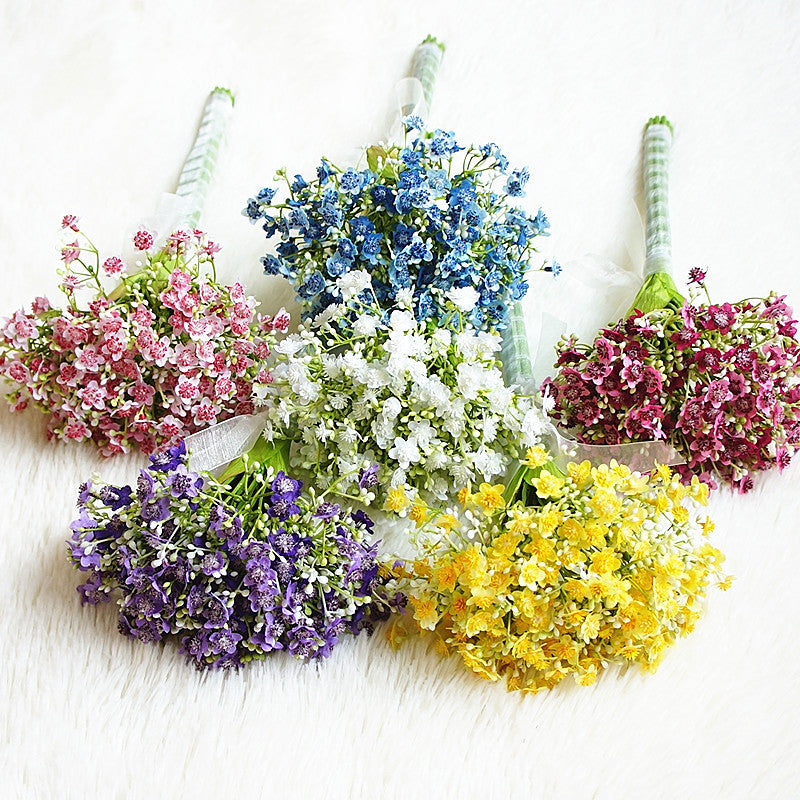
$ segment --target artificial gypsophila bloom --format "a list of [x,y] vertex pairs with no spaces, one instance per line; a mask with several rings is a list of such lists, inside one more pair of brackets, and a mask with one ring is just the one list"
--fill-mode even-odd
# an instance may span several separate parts
[[[522,197],[529,177],[527,169],[509,171],[507,159],[495,144],[460,147],[451,131],[420,132],[419,123],[409,117],[405,125],[406,137],[404,146],[373,146],[366,149],[366,169],[340,168],[323,158],[314,178],[308,180],[279,171],[277,177],[288,187],[286,198],[274,188],[265,188],[249,201],[243,212],[253,223],[259,222],[269,239],[277,238],[277,247],[261,259],[266,273],[285,277],[295,289],[305,319],[312,319],[329,306],[342,301],[340,280],[354,272],[367,276],[370,293],[384,313],[407,306],[419,322],[431,320],[440,327],[457,326],[461,316],[452,314],[454,302],[475,329],[489,331],[505,328],[508,306],[524,296],[528,288],[526,278],[537,237],[548,234],[549,222],[541,210],[533,217],[512,202]],[[337,322],[343,328],[356,321],[349,316]]]
[[678,469],[687,480],[694,474],[713,485],[715,476],[740,491],[748,491],[758,470],[786,467],[800,442],[800,345],[796,336],[796,323],[784,297],[776,295],[729,304],[699,303],[698,288],[704,289],[704,272],[692,275],[689,299],[679,306],[654,309],[645,315],[636,312],[611,327],[603,329],[591,345],[580,344],[572,338],[560,342],[556,375],[543,384],[556,403],[550,413],[583,443],[606,444],[665,438],[684,457],[686,464]]
[[[63,224],[78,235],[77,252],[62,272],[68,306],[62,310],[37,297],[29,311],[20,310],[0,322],[0,374],[18,385],[6,396],[15,411],[32,403],[48,415],[48,435],[67,440],[94,440],[105,456],[127,451],[134,446],[149,454],[195,431],[235,415],[252,413],[252,389],[272,379],[261,362],[270,354],[265,337],[287,330],[289,319],[283,309],[272,318],[255,315],[255,302],[238,282],[228,287],[217,282],[214,255],[219,248],[200,231],[174,231],[161,251],[151,251],[153,238],[149,231],[138,231],[134,239],[144,263],[132,274],[118,255],[102,259],[94,245],[78,230],[76,218],[68,214]],[[86,308],[79,306],[75,293],[83,287],[93,292]],[[105,288],[101,279],[104,274],[122,280],[112,291]]]
[[87,578],[78,588],[84,603],[94,604],[115,598],[119,611],[119,632],[145,643],[177,637],[189,662],[199,669],[236,668],[281,649],[300,659],[326,658],[343,634],[367,631],[399,601],[385,592],[389,569],[378,562],[376,545],[367,542],[373,523],[364,512],[334,503],[272,464],[242,458],[242,470],[224,482],[193,471],[183,443],[151,458],[149,467],[142,470],[135,486],[113,487],[93,479],[80,487],[79,518],[73,522],[68,557]]
[[335,481],[344,492],[355,486],[363,464],[377,464],[377,491],[385,501],[387,490],[401,487],[408,493],[424,492],[444,499],[454,487],[502,475],[513,459],[538,442],[542,417],[529,398],[516,395],[504,384],[495,354],[500,345],[498,335],[474,330],[462,319],[460,332],[436,327],[432,320],[419,323],[409,310],[394,310],[385,324],[375,310],[362,305],[353,326],[341,329],[334,323],[355,309],[353,305],[329,306],[332,317],[317,324],[306,324],[274,347],[274,360],[267,361],[273,380],[255,391],[269,409],[271,434],[290,438],[298,430],[303,438],[294,454],[293,467],[311,471],[323,485]]
[[[566,475],[557,473],[550,464],[524,472],[519,492],[507,503],[499,493],[504,487],[481,486],[477,492],[465,490],[459,495],[468,508],[463,526],[454,525],[448,513],[444,525],[435,517],[418,532],[419,558],[407,564],[398,586],[408,596],[408,611],[396,616],[387,635],[396,646],[413,633],[430,632],[440,654],[458,653],[468,668],[488,680],[506,679],[508,688],[531,692],[552,687],[569,675],[580,685],[590,685],[609,664],[637,664],[648,671],[656,670],[667,648],[691,631],[704,608],[707,591],[712,584],[727,589],[731,579],[720,572],[723,555],[707,541],[714,524],[700,513],[709,489],[695,478],[688,487],[662,465],[647,478],[613,461],[608,465],[569,464]],[[538,481],[548,473],[555,479],[544,492]]]

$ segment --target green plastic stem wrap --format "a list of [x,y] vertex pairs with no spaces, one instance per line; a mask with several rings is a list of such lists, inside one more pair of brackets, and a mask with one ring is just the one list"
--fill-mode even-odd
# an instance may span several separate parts
[[410,76],[419,80],[422,85],[424,97],[428,110],[430,110],[433,92],[445,49],[445,45],[430,35],[418,45],[414,52]]
[[503,331],[500,355],[504,380],[507,385],[515,385],[524,392],[535,392],[535,385],[530,348],[523,311],[520,302],[514,302],[508,312],[508,321],[507,328]]
[[679,307],[684,299],[676,287],[672,274],[672,252],[669,210],[669,174],[672,138],[672,125],[663,117],[653,117],[647,123],[644,134],[644,160],[643,164],[646,220],[646,252],[642,286],[631,308],[644,313],[671,306]]
[[211,183],[219,155],[222,141],[231,118],[234,99],[232,93],[227,89],[217,87],[210,94],[206,102],[202,119],[192,148],[185,162],[179,178],[176,194],[188,199],[188,211],[187,220],[191,225],[196,226],[200,218]]

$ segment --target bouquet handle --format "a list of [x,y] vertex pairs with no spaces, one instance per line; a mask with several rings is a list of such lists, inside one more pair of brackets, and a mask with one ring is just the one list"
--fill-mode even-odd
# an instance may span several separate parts
[[526,394],[534,394],[537,388],[533,370],[532,358],[524,314],[521,303],[517,301],[510,306],[507,316],[507,327],[503,330],[500,357],[504,379],[507,385],[513,385]]
[[638,311],[645,314],[660,308],[670,307],[679,308],[684,299],[676,287],[672,274],[671,232],[669,209],[668,183],[672,138],[672,126],[664,116],[651,118],[646,125],[644,135],[644,158],[643,163],[646,221],[646,251],[642,285],[628,314]]
[[[643,284],[629,313],[636,309],[644,313],[666,305],[679,304],[682,299],[672,279],[671,234],[669,211],[668,183],[672,137],[672,126],[665,117],[653,117],[647,123],[644,136],[644,173],[646,220],[646,253]],[[535,383],[528,340],[525,334],[525,324],[521,303],[514,303],[508,311],[508,326],[504,331],[500,356],[506,382],[528,388]]]
[[445,50],[445,45],[429,34],[416,48],[412,58],[411,77],[419,81],[422,87],[424,97],[428,113],[430,110],[434,88]]
[[186,200],[186,219],[191,226],[196,226],[202,212],[218,159],[223,139],[231,118],[234,101],[233,95],[229,89],[216,87],[209,95],[205,105],[202,119],[191,150],[186,159],[179,177],[175,195]]
[[644,162],[643,166],[646,216],[646,254],[644,270],[644,277],[657,273],[671,274],[672,270],[671,236],[668,185],[672,136],[672,126],[665,117],[654,117],[648,121],[644,136]]

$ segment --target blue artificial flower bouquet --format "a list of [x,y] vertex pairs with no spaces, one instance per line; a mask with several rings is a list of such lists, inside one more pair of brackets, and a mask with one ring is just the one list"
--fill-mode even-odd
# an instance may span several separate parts
[[253,223],[260,222],[268,239],[278,239],[275,249],[261,259],[267,274],[284,276],[293,286],[307,319],[342,301],[339,280],[352,271],[368,271],[372,284],[363,290],[363,302],[386,311],[409,307],[418,321],[432,319],[443,327],[461,324],[461,317],[453,315],[455,297],[470,324],[479,330],[503,330],[509,306],[524,296],[528,288],[526,280],[536,237],[548,234],[549,223],[541,209],[533,217],[513,202],[524,196],[529,176],[528,168],[512,169],[496,144],[460,147],[453,133],[442,130],[424,132],[422,119],[412,116],[404,120],[405,139],[402,145],[372,145],[365,150],[366,168],[341,168],[323,158],[313,180],[296,175],[291,180],[283,169],[276,176],[285,183],[285,193],[269,186],[250,199],[243,212]]

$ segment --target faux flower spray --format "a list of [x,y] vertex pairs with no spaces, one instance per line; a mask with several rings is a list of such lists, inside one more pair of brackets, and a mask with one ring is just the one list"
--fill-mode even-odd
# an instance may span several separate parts
[[645,130],[646,259],[644,283],[627,317],[604,329],[590,346],[569,337],[558,346],[557,374],[542,385],[553,401],[552,416],[583,442],[604,444],[653,439],[668,440],[687,463],[676,468],[687,481],[693,474],[714,486],[717,478],[744,493],[752,487],[756,472],[774,467],[785,468],[800,442],[800,350],[793,315],[783,296],[772,293],[767,297],[720,304],[711,303],[704,285],[705,271],[695,268],[689,271],[689,299],[680,295],[671,276],[671,246],[667,186],[672,130],[665,118],[653,118]]
[[[79,497],[80,516],[73,523],[69,549],[71,562],[87,576],[79,591],[84,602],[93,604],[114,599],[119,608],[119,632],[144,643],[179,638],[182,651],[198,669],[236,668],[280,649],[302,659],[326,658],[342,635],[371,630],[374,620],[385,617],[396,601],[385,590],[387,571],[377,562],[376,545],[368,542],[373,523],[365,513],[335,502],[292,476],[288,468],[286,444],[269,444],[261,437],[247,454],[233,461],[218,478],[194,468],[184,442],[152,457],[134,486],[111,486],[94,479],[81,486]],[[360,477],[359,499],[366,500],[374,477],[368,469]]]
[[[517,396],[504,384],[495,353],[499,345],[496,335],[439,328],[431,321],[418,322],[409,310],[397,310],[382,324],[374,314],[360,315],[352,325],[336,326],[337,316],[322,324],[303,324],[298,332],[275,344],[266,365],[273,380],[256,388],[259,401],[267,407],[267,436],[280,438],[298,437],[291,464],[314,475],[323,487],[336,482],[344,491],[354,488],[359,468],[376,463],[379,500],[397,505],[407,495],[420,491],[442,499],[465,482],[488,480],[504,474],[513,461],[523,455],[525,448],[538,442],[543,418],[530,398]],[[359,274],[368,282],[370,276],[352,271],[338,280],[344,295],[358,290],[352,283]]]
[[508,688],[531,692],[552,687],[568,676],[587,686],[610,664],[637,664],[646,670],[655,670],[668,647],[694,628],[712,583],[726,589],[731,580],[720,572],[723,555],[707,541],[714,524],[701,513],[709,488],[695,479],[686,486],[665,465],[644,476],[615,461],[594,467],[588,461],[567,464],[565,472],[556,467],[548,453],[539,447],[529,450],[525,463],[509,486],[484,484],[459,494],[465,510],[459,523],[456,512],[434,514],[424,508],[417,516],[423,521],[418,536],[419,558],[407,564],[399,585],[409,600],[405,613],[395,617],[388,635],[395,646],[416,632],[431,636],[440,654],[458,653],[469,668],[487,680],[505,679]]
[[[508,304],[522,297],[528,289],[525,279],[537,236],[546,235],[549,225],[542,210],[532,217],[514,203],[524,195],[529,176],[527,168],[513,169],[495,143],[464,147],[446,130],[424,131],[425,102],[415,109],[413,102],[402,105],[403,111],[416,111],[403,118],[402,142],[369,146],[360,165],[342,169],[323,157],[313,179],[278,171],[284,189],[266,187],[250,200],[243,213],[254,223],[259,222],[269,239],[278,239],[277,247],[261,259],[267,273],[285,277],[294,287],[305,319],[311,319],[342,300],[338,280],[354,270],[368,273],[370,279],[357,298],[383,317],[396,309],[409,309],[421,324],[432,319],[438,327],[462,327],[458,308],[476,330],[493,331],[505,327]],[[416,50],[411,81],[429,101],[444,46],[429,37]],[[354,307],[349,321],[354,321],[360,310]]]
[[[238,283],[223,286],[216,278],[215,259],[220,247],[195,228],[234,101],[229,91],[217,88],[209,97],[197,138],[179,179],[177,196],[169,196],[185,224],[166,238],[143,228],[134,235],[135,264],[125,263],[119,255],[101,256],[72,215],[65,216],[62,225],[72,240],[62,248],[62,289],[68,302],[64,309],[54,308],[46,298],[36,298],[30,311],[21,310],[0,322],[0,374],[17,385],[7,396],[14,409],[19,411],[31,403],[48,415],[48,435],[67,440],[93,440],[106,456],[137,447],[149,454],[217,421],[253,411],[252,389],[270,378],[260,363],[269,353],[263,336],[289,325],[285,312],[268,319],[254,315],[255,302]],[[92,295],[85,305],[79,301],[81,288]],[[113,289],[106,289],[106,277],[117,282]]]

